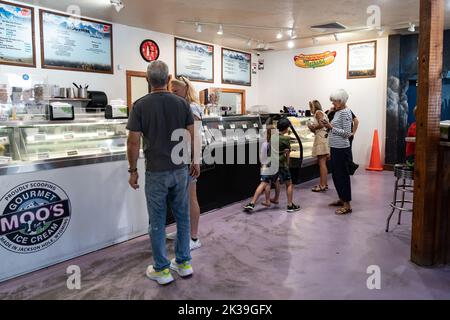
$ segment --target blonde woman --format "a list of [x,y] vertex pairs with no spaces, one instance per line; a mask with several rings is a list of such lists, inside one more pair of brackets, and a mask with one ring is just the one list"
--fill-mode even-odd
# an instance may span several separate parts
[[[195,89],[189,80],[184,77],[170,79],[169,90],[176,95],[186,99],[191,108],[195,121],[201,121],[203,117],[203,111],[200,105],[198,95]],[[190,249],[193,250],[200,248],[202,245],[198,237],[198,233],[200,216],[200,209],[197,197],[197,179],[190,179],[189,187],[190,203],[190,220],[191,234]],[[168,239],[175,239],[175,234],[169,234]]]
[[317,185],[311,190],[314,192],[325,192],[328,188],[328,184],[327,179],[328,175],[328,171],[326,162],[329,157],[330,153],[330,149],[328,141],[328,134],[327,130],[320,121],[324,120],[328,121],[327,115],[323,112],[322,107],[319,101],[315,100],[309,102],[311,113],[314,117],[314,120],[308,124],[308,128],[315,134],[315,138],[312,152],[312,156],[318,158],[319,167],[320,171],[320,180],[319,185]]

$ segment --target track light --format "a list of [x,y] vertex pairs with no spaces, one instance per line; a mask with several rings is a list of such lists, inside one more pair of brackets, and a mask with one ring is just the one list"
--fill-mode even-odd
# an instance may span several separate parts
[[283,37],[282,31],[280,30],[277,35],[276,38],[278,39],[282,39]]
[[219,30],[217,32],[218,35],[223,35],[223,26],[221,25],[219,25]]
[[335,41],[339,41],[340,39],[339,35],[337,33],[333,35],[335,36],[334,37]]
[[124,8],[124,5],[122,0],[110,0],[111,5],[115,7],[116,11],[119,12]]
[[259,42],[257,46],[258,49],[263,49],[265,45],[263,42]]
[[385,31],[383,27],[381,27],[378,32],[378,36],[381,37],[383,36],[384,32]]
[[252,41],[250,38],[247,42],[247,47],[251,47],[252,43]]
[[312,40],[313,44],[315,44],[315,45],[319,43],[319,40],[317,38],[313,37]]
[[294,41],[291,40],[287,42],[289,43],[287,44],[288,48],[292,49],[293,47],[294,49],[295,43],[294,45]]
[[408,31],[413,32],[415,32],[415,24],[413,23],[409,23],[409,26]]
[[196,25],[196,31],[199,33],[203,32],[202,31],[202,25],[198,23],[194,24]]

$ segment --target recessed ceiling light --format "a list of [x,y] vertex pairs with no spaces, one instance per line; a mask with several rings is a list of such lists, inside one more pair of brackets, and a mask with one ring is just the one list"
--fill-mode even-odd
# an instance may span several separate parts
[[223,35],[223,26],[221,25],[219,25],[219,30],[217,32],[218,35]]
[[294,41],[290,40],[292,41],[288,41],[287,45],[289,49],[290,47],[290,49],[294,48],[295,44],[294,45]]
[[277,35],[276,38],[278,39],[282,39],[283,37],[282,31],[280,30]]

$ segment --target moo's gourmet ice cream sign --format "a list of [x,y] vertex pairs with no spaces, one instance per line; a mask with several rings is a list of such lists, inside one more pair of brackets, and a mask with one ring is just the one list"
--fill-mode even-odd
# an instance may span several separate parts
[[23,254],[32,253],[42,250],[50,246],[58,240],[63,234],[67,228],[70,220],[71,210],[70,200],[65,192],[59,186],[47,181],[31,181],[17,186],[6,193],[0,200],[0,245],[10,251]]
[[294,61],[296,66],[302,68],[314,68],[323,67],[332,64],[335,60],[337,54],[335,50],[332,52],[328,51],[323,53],[317,54],[311,54],[309,55],[301,54],[294,57]]

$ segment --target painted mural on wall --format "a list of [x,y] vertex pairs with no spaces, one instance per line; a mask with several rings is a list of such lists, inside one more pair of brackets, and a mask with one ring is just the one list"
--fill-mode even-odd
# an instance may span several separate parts
[[323,53],[317,54],[308,54],[310,55],[302,54],[298,55],[294,57],[294,61],[296,66],[302,68],[317,68],[326,66],[332,64],[335,60],[337,54],[336,51],[330,52],[332,51],[328,51]]
[[[417,101],[418,43],[419,39],[418,35],[410,35],[404,36],[396,35],[389,38],[389,50],[388,73],[386,132],[386,153],[385,164],[405,163],[405,156],[406,144],[405,139],[409,125],[416,120],[413,115],[413,110],[416,105]],[[442,94],[442,103],[441,120],[450,120],[450,30],[447,30],[444,35],[444,50]]]

